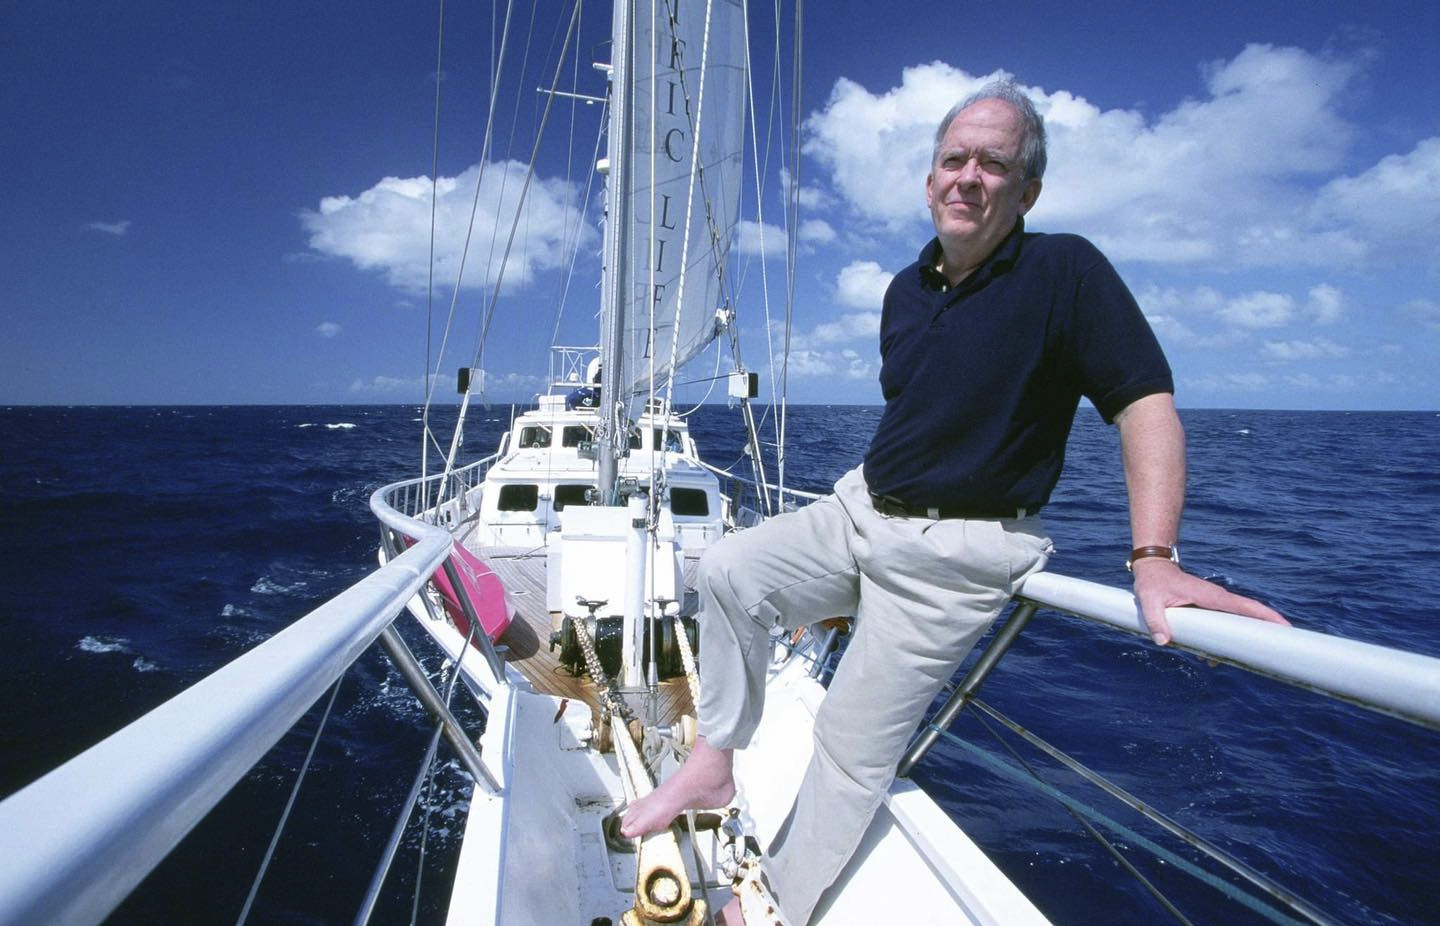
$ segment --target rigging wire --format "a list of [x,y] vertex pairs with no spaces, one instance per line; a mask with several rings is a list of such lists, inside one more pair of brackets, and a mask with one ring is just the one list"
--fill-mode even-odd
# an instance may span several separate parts
[[692,416],[708,399],[713,394],[716,383],[721,379],[720,373],[721,359],[718,339],[715,346],[715,360],[712,375],[701,380],[691,380],[677,383],[678,386],[691,385],[702,381],[708,383],[706,391],[699,400],[693,403],[688,411],[674,413],[678,418],[685,420]]
[[243,926],[247,919],[286,825],[321,738],[326,727],[334,704],[344,678],[343,674],[332,687],[330,696],[311,742],[309,749],[297,773],[294,784],[254,879],[237,921],[237,926]]
[[[763,133],[754,91],[753,56],[748,34],[744,45],[747,75],[747,104],[751,127],[752,160],[756,201],[756,222],[761,244],[760,271],[765,339],[772,395],[784,395],[776,385],[769,273],[764,257],[766,252],[764,210],[765,190],[764,177],[768,172],[769,157],[773,148],[774,113],[780,109],[779,100],[784,94],[778,68],[781,27],[781,3],[777,0],[773,6],[774,33],[769,98],[771,104]],[[757,424],[749,399],[742,399],[742,411],[749,435],[752,473],[757,484],[764,485],[768,482],[764,470],[764,457],[758,430],[769,420],[772,409],[768,407]],[[744,369],[740,360],[738,334],[731,331],[732,352],[737,369]],[[769,495],[762,490],[759,495],[769,514],[771,510]],[[784,145],[780,145],[783,172]],[[747,0],[744,12],[748,20],[749,8]],[[781,504],[777,496],[776,508]]]
[[[761,244],[761,271],[767,355],[772,394],[778,397],[777,404],[767,407],[759,424],[754,423],[747,405],[746,414],[752,433],[774,416],[777,477],[777,508],[785,485],[785,428],[788,405],[788,360],[791,346],[798,239],[800,190],[799,171],[801,105],[801,64],[803,25],[803,4],[797,2],[793,30],[795,66],[790,77],[793,87],[789,138],[793,139],[795,168],[791,169],[786,156],[785,131],[778,130],[779,141],[773,141],[775,114],[784,110],[784,81],[780,74],[783,4],[775,0],[772,9],[774,24],[769,118],[766,122],[764,160],[760,155],[759,141],[762,135],[753,88],[753,76],[749,89],[757,205],[757,223]],[[781,201],[786,230],[786,253],[785,292],[780,360],[777,365],[770,311],[769,275],[764,261],[766,225],[763,219],[764,184],[762,178],[768,171],[770,152],[778,149],[784,185]],[[755,457],[762,460],[758,432],[753,440]],[[762,469],[756,469],[757,482],[766,483]],[[746,44],[747,63],[750,59],[750,48]]]
[[[524,207],[534,177],[544,130],[552,110],[555,92],[548,95],[526,169],[524,179],[491,291],[491,295],[485,309],[476,351],[471,366],[479,367],[492,322],[511,254],[524,212]],[[456,466],[462,439],[463,424],[472,394],[467,390],[463,397],[455,431],[447,457],[445,471],[447,476]],[[472,207],[470,227],[461,259],[461,275],[469,250],[479,198],[480,186],[477,178],[475,203]],[[569,49],[579,18],[580,7],[578,3],[573,10],[563,48]],[[551,80],[551,90],[557,89],[564,62],[563,55],[557,63],[555,73]],[[493,125],[487,124],[485,145],[488,153]],[[456,293],[458,298],[459,283],[457,278]],[[505,44],[502,40],[502,57]],[[452,317],[455,304],[452,300]],[[507,35],[509,14],[507,10]]]
[[426,297],[426,327],[425,356],[422,370],[425,375],[422,417],[422,437],[420,473],[422,480],[428,475],[428,453],[431,440],[430,413],[433,391],[433,380],[428,376],[432,345],[435,253],[438,200],[438,185],[441,112],[445,10],[444,0],[439,0],[438,13],[432,145],[431,194]]
[[[391,867],[400,848],[401,841],[416,807],[420,802],[422,787],[428,791],[433,785],[436,757],[440,738],[446,729],[446,718],[440,716],[424,757],[405,800],[401,805],[398,817],[375,870],[354,922],[358,926],[369,921]],[[448,710],[460,675],[464,656],[475,639],[476,622],[471,621],[467,638],[453,665],[453,669],[448,680],[443,703],[443,710]],[[429,827],[430,806],[427,800],[424,810],[419,864],[423,872],[425,857],[425,840]],[[417,876],[415,895],[412,899],[412,918],[418,908],[420,880]],[[402,651],[409,651],[397,633],[393,639]],[[428,679],[421,679],[416,684],[429,686]]]
[[[555,95],[552,91],[547,97],[525,174],[520,196],[500,260],[499,267],[485,312],[475,357],[477,364],[482,356],[488,333],[493,322],[500,291],[520,224],[529,190],[535,176],[541,140],[552,109]],[[568,49],[579,19],[580,7],[578,3],[573,10],[564,46]],[[549,86],[553,92],[558,86],[563,63],[563,55]]]
[[[420,842],[416,867],[416,878],[412,901],[411,924],[415,924],[418,920],[420,896],[426,864],[427,846],[433,803],[433,796],[437,771],[433,761],[430,766],[423,804],[424,811],[422,819]],[[444,699],[444,704],[447,709],[451,707],[454,690],[461,673],[462,663],[475,638],[476,626],[471,621],[466,641],[463,644],[447,681]],[[443,662],[439,674],[444,677],[446,668]],[[462,588],[459,593],[467,594]]]
[[[786,177],[783,137],[779,145],[775,145],[775,116],[783,97],[783,82],[779,74],[780,46],[780,0],[772,4],[773,24],[770,81],[768,116],[762,131],[755,95],[755,76],[749,42],[746,42],[746,71],[751,74],[746,86],[746,99],[750,117],[752,162],[755,172],[756,228],[760,246],[760,301],[765,319],[765,352],[769,365],[770,395],[783,396],[783,386],[776,385],[775,342],[772,337],[775,325],[770,317],[770,273],[766,263],[765,180],[769,173],[770,152],[780,147],[780,173]],[[748,401],[742,399],[744,420],[750,435],[750,468],[757,484],[764,485],[770,481],[766,478],[759,430],[768,424],[775,406],[766,406],[758,423]],[[769,495],[760,489],[759,497],[769,514],[773,512]],[[739,357],[739,343],[732,337],[736,369],[744,369]],[[774,508],[780,508],[779,492]],[[749,17],[749,4],[746,4],[746,17]],[[783,473],[778,484],[783,488]],[[776,445],[780,439],[776,430]]]
[[[1089,782],[1127,805],[1149,820],[1246,880],[1273,899],[1313,923],[1338,926],[1334,919],[1242,862],[1228,855],[1202,838],[1084,766],[977,699],[972,699],[968,705],[1009,728],[1017,735]],[[1039,779],[1027,779],[1022,773],[952,732],[931,727],[942,736],[1011,781],[1035,787],[1063,805],[1132,842],[1158,858],[1210,886],[1232,900],[1277,923],[1288,924],[1298,922],[1266,905],[1247,892],[1202,869],[1140,834]]]
[[[1172,918],[1185,926],[1192,926],[1191,922],[1113,843],[1081,814],[1066,804],[1065,809],[1112,858],[1118,864],[1152,896]],[[975,714],[976,719],[998,744],[1010,754],[1011,758],[1035,779],[1040,780],[1039,774],[1031,763],[1021,756],[1014,746],[1000,737],[983,715]]]
[[788,416],[788,364],[793,326],[801,183],[800,126],[802,109],[803,39],[803,0],[795,0],[792,71],[791,136],[794,152],[788,190],[787,235],[788,248],[785,309],[785,329],[781,376],[780,409],[777,433],[777,452],[779,456],[777,479],[782,489],[784,485],[785,439]]
[[[499,189],[495,199],[496,208],[492,217],[487,252],[484,264],[487,274],[503,274],[504,264],[496,270],[496,252],[502,226],[502,207],[505,200],[505,194],[511,182],[511,172],[507,167],[500,171]],[[509,123],[509,136],[504,149],[506,156],[515,150],[520,123],[520,111],[524,94],[518,85],[513,95]],[[535,38],[539,4],[531,4],[531,12],[518,73],[522,76],[528,72],[531,50],[536,44]],[[484,369],[485,334],[477,331],[472,352],[474,366]],[[516,203],[517,226],[519,216],[523,215],[525,196],[522,191],[520,201]],[[498,284],[492,297],[492,305],[500,299]],[[500,80],[498,73],[492,83],[498,87]],[[487,131],[487,156],[489,151],[489,137]],[[528,189],[528,179],[523,189]],[[481,393],[483,402],[484,391],[482,387]],[[578,14],[578,4],[574,12]],[[477,186],[477,199],[480,192]],[[506,260],[509,252],[507,247]]]
[[[512,0],[507,5],[498,52],[492,46],[491,94],[487,108],[487,117],[470,216],[452,293],[445,327],[427,394],[426,408],[432,404],[434,387],[439,380],[441,366],[455,321],[459,298],[474,230],[481,189],[484,181],[493,132],[494,119],[500,91],[498,76],[502,71],[507,49],[513,5]],[[453,468],[470,393],[467,389],[463,400],[461,411],[457,419],[450,452],[446,456],[446,474]],[[442,481],[438,488],[442,496],[446,482]],[[492,20],[492,35],[496,32]],[[437,440],[436,451],[441,449]]]
[[381,862],[373,876],[365,896],[353,922],[357,926],[368,923],[373,913],[390,866],[400,846],[401,840],[437,752],[440,739],[444,729],[444,723],[439,723],[432,734],[418,773],[402,806],[401,814],[392,831],[382,856]]
[[[590,201],[598,171],[599,153],[608,120],[608,97],[602,102],[599,125],[597,129],[578,211],[574,221],[565,224],[573,230],[565,246],[570,256],[568,269],[562,276],[551,340],[552,345],[560,343],[560,331],[580,250],[580,239],[586,228],[585,217],[587,205]],[[570,180],[569,168],[573,160],[573,141],[577,134],[576,127],[578,109],[572,107],[569,137],[571,143],[566,159],[568,184]],[[577,52],[574,59],[574,71],[571,78],[572,86],[578,90],[579,80],[580,57]],[[583,27],[576,33],[583,32]]]
[[[511,30],[511,22],[514,6],[512,0],[507,4],[498,55],[492,55],[491,93],[470,215],[457,273],[450,309],[450,321],[447,325],[447,338],[454,319],[474,233],[480,198],[492,151],[494,120],[500,94],[500,76],[504,71],[504,66]],[[446,458],[445,472],[447,476],[455,465],[463,438],[463,428],[472,392],[468,388],[462,398],[461,407]],[[502,169],[501,186],[501,197],[509,172]],[[492,232],[498,230],[499,212],[497,207]],[[470,364],[483,370],[477,358]],[[496,235],[491,235],[493,259],[493,245]]]

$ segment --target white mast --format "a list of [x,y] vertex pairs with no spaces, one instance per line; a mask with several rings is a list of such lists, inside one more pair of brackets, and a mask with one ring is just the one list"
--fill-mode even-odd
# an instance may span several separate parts
[[623,359],[625,297],[628,275],[628,233],[631,223],[631,198],[628,193],[633,117],[630,104],[634,69],[631,60],[632,15],[628,1],[614,4],[608,150],[609,170],[607,180],[604,258],[606,275],[602,294],[600,422],[597,437],[597,486],[600,504],[613,504],[621,442],[628,439],[623,427],[628,376]]

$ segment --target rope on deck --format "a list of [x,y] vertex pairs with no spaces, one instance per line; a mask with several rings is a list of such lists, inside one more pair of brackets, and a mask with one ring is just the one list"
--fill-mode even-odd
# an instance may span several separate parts
[[[641,926],[652,923],[677,924],[681,926],[702,926],[709,920],[708,906],[703,896],[696,898],[691,893],[691,880],[673,829],[667,828],[638,841],[634,907],[623,914],[621,921],[624,926]],[[630,712],[603,669],[584,621],[575,619],[573,626],[589,672],[600,690],[600,698],[606,708],[619,769],[627,800],[634,801],[652,792],[656,787],[629,729],[627,718]]]
[[698,713],[700,697],[698,670],[681,614],[677,612],[673,618],[682,660],[686,675],[686,680],[690,690],[693,704]]

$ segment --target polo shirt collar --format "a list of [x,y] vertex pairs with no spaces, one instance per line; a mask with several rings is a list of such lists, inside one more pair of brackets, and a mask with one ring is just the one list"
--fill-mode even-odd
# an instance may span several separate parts
[[[1012,268],[1019,259],[1023,240],[1024,222],[1023,218],[1018,218],[1013,228],[983,263],[968,277],[962,282],[961,287],[968,289],[982,284]],[[928,288],[942,290],[949,287],[948,281],[935,267],[941,255],[940,243],[937,236],[921,249],[918,261],[922,280]]]

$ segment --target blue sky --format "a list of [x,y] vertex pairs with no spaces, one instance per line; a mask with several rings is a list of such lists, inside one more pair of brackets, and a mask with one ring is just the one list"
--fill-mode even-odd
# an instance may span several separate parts
[[[1434,409],[1440,406],[1440,75],[1430,43],[1440,32],[1440,7],[1427,3],[1226,2],[1207,4],[1029,4],[811,3],[806,6],[802,218],[790,396],[796,401],[877,402],[879,294],[930,235],[922,190],[933,123],[955,98],[1002,70],[1033,92],[1051,128],[1051,164],[1030,228],[1085,233],[1113,259],[1148,314],[1175,367],[1179,402],[1188,407]],[[399,2],[88,3],[13,0],[0,6],[0,313],[0,404],[418,402],[451,299],[448,282],[426,300],[429,204],[436,55],[434,7]],[[590,339],[591,282],[562,288],[565,210],[594,196],[546,160],[516,264],[498,302],[484,360],[490,400],[522,399],[536,387],[552,332],[573,343]],[[484,112],[486,10],[449,3],[440,155],[442,252],[448,279],[474,190]],[[446,373],[467,361],[490,286],[481,271],[460,292]],[[598,92],[590,61],[604,56],[604,13],[586,7],[575,86]],[[570,7],[545,2],[533,22],[544,46],[564,30]],[[764,321],[741,307],[749,363],[764,369]],[[595,223],[580,237],[577,264],[594,263]],[[530,119],[538,106],[532,81],[517,108]],[[739,250],[779,271],[747,238]]]

